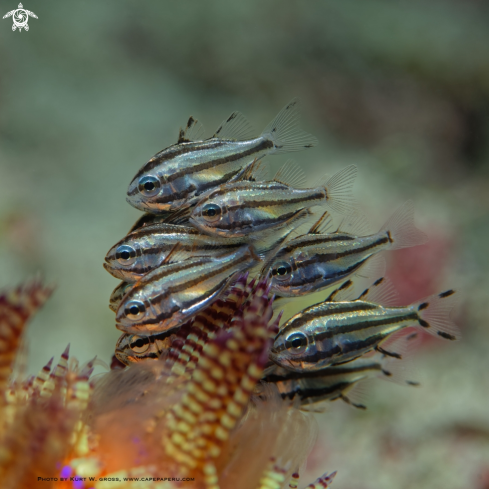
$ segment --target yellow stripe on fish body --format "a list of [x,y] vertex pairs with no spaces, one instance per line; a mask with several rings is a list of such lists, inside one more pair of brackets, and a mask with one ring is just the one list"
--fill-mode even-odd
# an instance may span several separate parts
[[[351,361],[369,351],[376,349],[388,354],[379,346],[393,333],[410,326],[416,326],[433,335],[449,340],[457,340],[458,330],[450,320],[449,315],[452,308],[454,291],[450,290],[404,307],[387,307],[364,300],[337,302],[325,302],[314,305],[295,315],[285,323],[276,336],[270,357],[276,364],[295,371],[316,371],[327,366]],[[381,287],[385,279],[380,279],[359,298],[367,298],[369,293],[374,295],[376,287]]]
[[312,189],[296,189],[281,181],[261,182],[239,182],[222,186],[205,194],[192,211],[190,222],[206,233],[226,237],[233,237],[246,236],[253,232],[269,230],[281,225],[303,210],[314,206],[327,204],[332,208],[341,212],[350,209],[350,192],[356,173],[356,167],[352,165],[334,176],[323,186]]
[[130,184],[127,193],[127,199],[130,204],[139,209],[156,213],[179,208],[204,192],[235,178],[252,162],[269,154],[303,150],[314,146],[317,142],[315,138],[301,131],[298,127],[298,107],[297,100],[292,100],[267,127],[259,137],[252,138],[250,125],[239,112],[235,112],[224,122],[211,139],[206,140],[190,141],[180,137],[178,143],[158,153],[140,169]]
[[146,334],[168,331],[180,325],[217,299],[238,272],[242,272],[253,266],[259,261],[251,246],[244,246],[240,250],[217,258],[209,257],[202,257],[192,258],[181,262],[163,266],[145,275],[125,296],[118,309],[116,316],[117,328],[127,333]]

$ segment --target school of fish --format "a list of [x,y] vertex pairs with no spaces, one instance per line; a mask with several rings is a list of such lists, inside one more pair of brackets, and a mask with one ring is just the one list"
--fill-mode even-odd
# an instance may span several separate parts
[[[233,331],[248,306],[247,298],[260,292],[274,307],[274,319],[269,330],[268,358],[260,382],[253,388],[258,399],[270,388],[276,389],[284,400],[298,402],[303,408],[339,399],[362,410],[366,407],[355,398],[355,387],[366,379],[377,377],[417,386],[417,381],[405,377],[402,367],[419,336],[416,329],[448,341],[458,339],[459,331],[450,319],[456,295],[451,289],[409,304],[399,304],[393,286],[385,276],[383,252],[425,244],[428,237],[414,226],[414,203],[408,200],[395,211],[378,232],[371,234],[351,192],[358,168],[352,165],[307,187],[300,166],[289,160],[272,179],[267,178],[266,156],[306,150],[315,146],[318,140],[300,129],[298,103],[294,98],[256,138],[243,114],[234,111],[209,139],[202,139],[203,126],[192,117],[180,132],[177,143],[161,151],[140,168],[128,186],[127,202],[145,213],[107,253],[103,267],[120,282],[111,294],[109,307],[116,313],[116,326],[122,333],[116,346],[113,364],[119,368],[138,362],[170,357],[177,344],[180,352],[174,368],[183,372],[193,369],[203,346],[223,329]],[[280,324],[282,303],[324,290],[324,300],[307,308]]]

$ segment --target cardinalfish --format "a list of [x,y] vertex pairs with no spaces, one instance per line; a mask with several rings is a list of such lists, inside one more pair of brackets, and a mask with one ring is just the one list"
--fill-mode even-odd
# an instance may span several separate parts
[[261,259],[251,245],[242,247],[237,251],[218,257],[197,257],[160,267],[147,274],[128,291],[121,302],[116,314],[116,327],[126,333],[149,334],[168,331],[177,327],[214,302],[230,284],[239,272],[243,272],[259,263]]
[[123,333],[116,344],[115,355],[118,360],[125,365],[127,365],[149,359],[158,359],[162,354],[170,348],[172,337],[172,331],[148,336],[141,336]]
[[109,307],[112,311],[116,312],[124,296],[133,285],[132,283],[125,282],[123,281],[114,289],[110,297],[109,303]]
[[185,131],[181,132],[177,143],[159,152],[141,168],[131,182],[127,192],[127,200],[132,206],[147,212],[157,213],[180,208],[185,205],[191,205],[191,201],[207,190],[237,178],[254,160],[262,158],[267,155],[298,151],[315,146],[318,142],[315,138],[299,129],[298,124],[299,120],[298,101],[294,98],[264,130],[260,137],[252,137],[251,126],[241,113],[233,112],[221,125],[212,137],[206,140],[198,140],[198,123],[191,117]]
[[[129,234],[110,249],[106,256],[105,269],[115,277],[128,282],[135,282],[151,271],[164,264],[199,256],[218,256],[238,250],[252,239],[257,254],[275,252],[277,247],[285,240],[292,231],[310,218],[309,213],[305,211],[296,214],[293,218],[288,220],[273,234],[262,235],[254,232],[252,236],[235,238],[227,238],[205,235],[193,227],[173,225],[164,223],[143,226]],[[172,255],[172,251],[178,243],[178,253]]]
[[[377,353],[376,355],[366,358],[359,358],[343,365],[330,366],[316,370],[307,370],[299,372],[288,370],[273,364],[265,370],[258,392],[267,384],[275,384],[282,398],[292,400],[298,399],[302,405],[308,405],[326,401],[333,401],[339,399],[357,408],[365,409],[365,405],[355,402],[353,393],[350,397],[346,396],[361,382],[376,377],[406,385],[417,386],[418,382],[405,378],[404,361],[400,362],[385,354]],[[389,346],[394,350],[404,352],[417,335],[414,333],[398,339]]]
[[414,227],[414,206],[411,200],[400,207],[376,234],[360,237],[341,231],[341,227],[337,231],[330,234],[318,233],[322,226],[327,226],[329,217],[327,213],[312,227],[308,234],[290,240],[278,251],[270,268],[272,279],[272,292],[283,297],[293,297],[303,295],[321,290],[345,279],[368,263],[373,256],[384,250],[394,250],[424,244],[427,240],[427,236]]
[[205,194],[192,211],[190,222],[205,233],[227,237],[245,236],[254,232],[267,230],[271,232],[298,213],[315,206],[326,205],[338,212],[348,212],[352,207],[351,190],[356,174],[356,167],[352,165],[334,175],[322,185],[313,189],[305,189],[293,188],[294,184],[302,185],[303,181],[301,171],[289,161],[270,182],[241,182],[226,184]]
[[392,287],[386,279],[382,278],[377,281],[354,301],[336,301],[331,299],[307,308],[287,321],[276,336],[269,358],[276,364],[295,371],[316,371],[330,365],[348,362],[372,350],[395,357],[399,357],[398,353],[386,351],[381,345],[394,333],[411,326],[417,327],[433,335],[448,340],[455,340],[458,336],[457,327],[451,322],[449,315],[452,308],[455,291],[451,290],[432,296],[404,307],[388,307],[394,298]]
[[[163,223],[144,226],[129,234],[110,249],[105,258],[104,268],[115,277],[128,282],[135,282],[151,271],[166,263],[171,263],[193,257],[202,256],[218,256],[237,250],[246,243],[241,239],[228,240],[220,238],[213,238],[203,234],[193,227],[173,225]],[[178,243],[178,254],[169,255]]]

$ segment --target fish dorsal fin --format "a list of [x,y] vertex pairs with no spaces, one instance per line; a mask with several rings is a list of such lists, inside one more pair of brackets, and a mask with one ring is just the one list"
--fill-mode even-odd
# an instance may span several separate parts
[[232,182],[249,181],[263,181],[267,180],[268,174],[268,164],[261,159],[255,158],[252,162],[245,167],[240,173],[231,179],[228,183]]
[[272,180],[292,187],[296,187],[300,188],[305,186],[305,177],[304,173],[302,169],[296,162],[292,160],[288,160],[278,171]]
[[396,306],[398,299],[398,294],[390,279],[383,277],[374,282],[370,287],[364,290],[356,300],[368,301],[383,306]]
[[325,211],[316,223],[315,222],[308,232],[308,234],[327,234],[331,232],[331,228],[333,220],[329,212]]
[[198,140],[202,140],[204,132],[204,128],[202,124],[196,119],[190,116],[187,123],[185,129],[180,129],[179,135],[177,143],[178,144],[185,142],[189,142]]
[[363,213],[359,212],[355,212],[350,214],[343,219],[337,229],[336,233],[347,233],[356,236],[364,236],[369,234],[369,230],[370,226],[367,217]]
[[231,114],[218,128],[213,136],[215,138],[230,140],[236,140],[240,141],[254,138],[253,137],[254,131],[251,125],[242,113],[236,111]]
[[332,292],[325,300],[325,302],[339,302],[344,301],[349,299],[349,297],[353,290],[353,283],[350,279],[341,285]]

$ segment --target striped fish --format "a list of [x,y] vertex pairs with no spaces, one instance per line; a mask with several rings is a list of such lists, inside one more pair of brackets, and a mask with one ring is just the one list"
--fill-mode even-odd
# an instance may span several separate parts
[[[307,370],[298,372],[288,370],[278,366],[274,365],[266,369],[263,376],[261,388],[269,384],[275,384],[282,398],[290,400],[299,400],[302,405],[308,405],[324,401],[333,401],[339,399],[357,408],[365,409],[365,405],[357,403],[346,395],[359,383],[369,379],[377,377],[407,385],[418,385],[418,383],[404,378],[402,370],[395,365],[404,363],[382,354],[377,354],[368,358],[360,358],[343,365],[331,366],[312,371]],[[397,349],[393,343],[390,348]]]
[[116,315],[116,327],[126,333],[149,334],[168,331],[179,326],[216,300],[231,282],[238,272],[242,272],[257,264],[260,260],[251,246],[245,246],[236,251],[218,258],[212,257],[198,257],[160,267],[147,274],[128,291],[118,308]]
[[[269,358],[276,364],[295,371],[316,371],[330,365],[348,362],[374,349],[385,354],[390,354],[381,346],[392,334],[410,326],[415,326],[433,335],[449,340],[457,339],[458,331],[455,325],[450,321],[449,314],[453,306],[454,291],[450,290],[403,307],[389,307],[391,287],[385,279],[380,279],[357,299],[352,301],[326,301],[312,306],[295,315],[284,324],[275,339]],[[381,306],[378,302],[386,304]]]
[[267,155],[298,151],[315,146],[318,142],[315,138],[299,129],[298,101],[294,98],[265,129],[259,137],[251,137],[251,126],[241,113],[234,111],[209,140],[192,140],[188,135],[194,125],[194,119],[189,120],[186,133],[180,135],[178,143],[158,153],[140,169],[131,182],[127,192],[127,201],[136,208],[148,212],[157,213],[190,205],[191,200],[208,190],[239,176],[253,160],[262,158]]
[[[370,258],[385,250],[392,250],[419,245],[427,241],[426,235],[414,227],[414,206],[411,200],[400,207],[376,234],[360,237],[339,230],[330,234],[317,233],[318,222],[314,225],[309,234],[303,235],[289,241],[279,250],[270,268],[272,279],[272,291],[279,296],[286,297],[300,296],[323,289],[343,280],[360,269],[370,262]],[[324,220],[327,216],[323,215],[320,222]]]
[[170,349],[172,332],[164,332],[162,333],[149,336],[141,336],[123,333],[116,344],[115,355],[118,360],[125,365],[129,365],[135,363],[148,359],[158,359],[162,353]]
[[[105,258],[104,268],[115,277],[128,282],[135,282],[151,271],[159,267],[164,263],[171,263],[193,257],[202,256],[218,256],[237,250],[245,244],[243,239],[228,240],[221,238],[215,238],[204,235],[192,227],[161,223],[152,225],[146,225],[127,235],[109,250]],[[179,243],[178,251],[173,258],[169,255],[177,243]]]
[[[163,223],[144,226],[127,235],[109,250],[105,258],[104,268],[115,277],[128,282],[135,282],[151,271],[159,267],[164,263],[171,263],[193,257],[202,256],[218,256],[238,250],[252,239],[256,253],[266,255],[271,251],[272,255],[280,245],[294,229],[302,224],[310,218],[310,213],[306,210],[296,214],[272,234],[255,233],[251,236],[231,239],[205,235],[193,227],[172,225]],[[169,254],[177,243],[179,243],[178,253],[173,255]]]
[[356,167],[352,165],[334,175],[325,184],[313,189],[299,189],[292,186],[292,179],[298,183],[301,178],[292,164],[288,163],[270,182],[240,182],[227,184],[204,194],[193,210],[189,222],[205,233],[227,237],[234,237],[245,236],[253,232],[269,230],[271,233],[275,227],[281,225],[299,212],[314,206],[327,205],[332,209],[341,212],[348,212],[352,206],[350,196],[351,190],[356,174]]
[[112,311],[116,312],[124,296],[132,286],[134,284],[123,281],[114,289],[110,297],[109,303],[109,307]]

